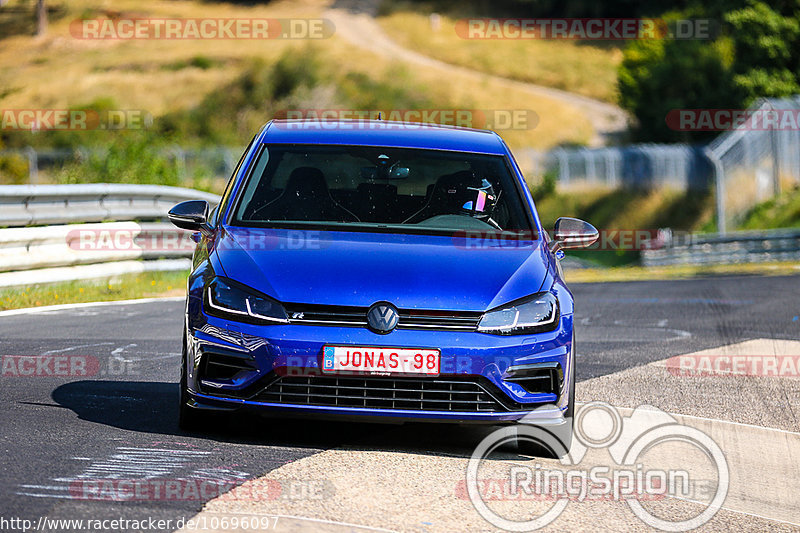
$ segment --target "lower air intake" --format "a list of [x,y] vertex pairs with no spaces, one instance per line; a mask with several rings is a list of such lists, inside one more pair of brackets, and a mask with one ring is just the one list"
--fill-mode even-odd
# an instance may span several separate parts
[[466,412],[492,412],[509,410],[480,384],[474,381],[438,379],[392,378],[372,377],[287,376],[280,378],[268,386],[253,399],[264,402],[308,405],[407,410]]

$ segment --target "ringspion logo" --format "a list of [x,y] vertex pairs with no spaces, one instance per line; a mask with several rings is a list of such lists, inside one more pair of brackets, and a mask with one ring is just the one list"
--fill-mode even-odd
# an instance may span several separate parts
[[[478,445],[469,460],[465,478],[455,486],[455,497],[469,499],[480,516],[495,528],[512,531],[532,531],[552,524],[572,502],[597,501],[624,502],[635,516],[652,528],[667,531],[690,531],[708,523],[721,508],[727,496],[730,482],[730,473],[723,449],[709,436],[697,428],[681,423],[671,415],[650,406],[641,406],[624,416],[620,410],[604,402],[592,402],[576,408],[572,443],[565,441],[563,432],[554,427],[536,425],[536,411],[527,416],[531,421],[501,428],[486,436]],[[541,462],[534,460],[532,465],[513,464],[503,469],[505,477],[497,478],[497,450],[504,446],[520,442],[535,446],[561,457],[558,461]],[[643,503],[674,498],[694,501],[697,505],[693,515],[662,516]],[[518,519],[520,506],[526,501],[543,502],[524,515],[524,522]],[[678,466],[663,459],[675,456],[677,448],[684,459]],[[489,505],[502,500],[514,502],[514,507]]]

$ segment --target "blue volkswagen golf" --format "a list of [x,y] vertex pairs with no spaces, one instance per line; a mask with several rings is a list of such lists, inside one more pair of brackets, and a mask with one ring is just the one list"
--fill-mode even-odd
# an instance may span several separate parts
[[357,420],[511,424],[520,422],[548,428],[571,441],[575,383],[573,297],[564,282],[559,263],[562,248],[588,246],[598,235],[590,224],[569,217],[557,220],[552,240],[541,225],[523,176],[505,142],[494,132],[442,126],[376,121],[336,122],[272,121],[251,141],[216,208],[201,201],[182,202],[169,211],[170,220],[178,227],[195,231],[198,243],[188,284],[180,391],[180,426],[201,430],[209,413],[248,409],[292,417],[311,416]]

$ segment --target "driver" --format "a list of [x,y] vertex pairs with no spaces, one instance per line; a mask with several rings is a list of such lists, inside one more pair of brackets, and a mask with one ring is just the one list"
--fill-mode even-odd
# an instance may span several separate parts
[[481,182],[480,186],[474,187],[467,187],[467,195],[473,198],[463,204],[462,209],[468,215],[482,220],[486,220],[490,218],[499,197],[495,193],[492,184],[484,178]]

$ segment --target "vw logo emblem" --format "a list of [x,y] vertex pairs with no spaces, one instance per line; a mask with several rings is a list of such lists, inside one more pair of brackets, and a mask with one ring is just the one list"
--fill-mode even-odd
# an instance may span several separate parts
[[399,319],[399,315],[395,306],[387,302],[377,302],[370,307],[367,313],[367,322],[370,329],[375,333],[384,334],[390,333],[397,326]]

